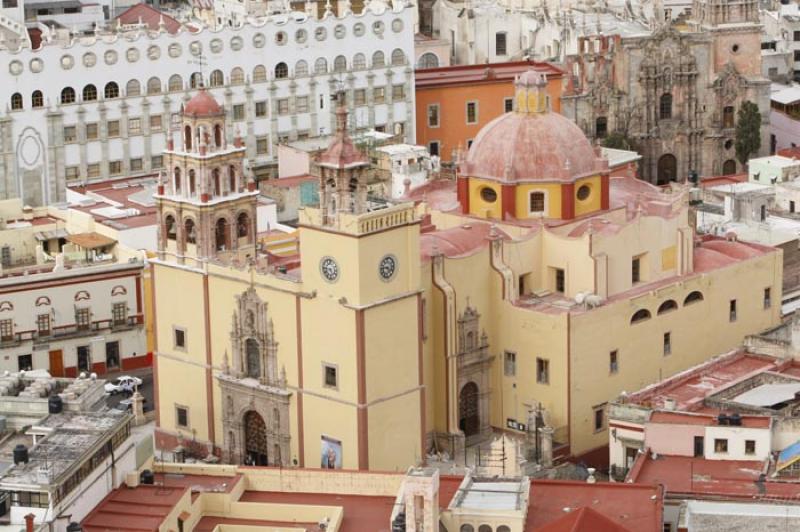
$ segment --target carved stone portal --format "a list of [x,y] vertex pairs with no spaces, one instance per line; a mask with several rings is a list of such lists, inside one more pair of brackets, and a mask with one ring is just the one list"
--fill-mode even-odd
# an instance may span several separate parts
[[479,322],[480,316],[474,308],[468,306],[458,320],[457,382],[459,393],[458,410],[459,428],[465,435],[468,445],[484,438],[490,433],[489,412],[490,386],[490,367],[493,357],[489,355],[488,337],[485,332],[479,333]]
[[267,303],[261,300],[252,286],[237,298],[237,307],[234,311],[231,336],[232,352],[232,365],[229,366],[226,356],[222,373],[217,377],[220,384],[224,408],[223,415],[224,440],[223,445],[223,455],[226,462],[236,464],[267,465],[290,465],[290,432],[289,405],[291,393],[287,390],[285,372],[277,372],[277,343],[274,339],[272,322],[267,315]]

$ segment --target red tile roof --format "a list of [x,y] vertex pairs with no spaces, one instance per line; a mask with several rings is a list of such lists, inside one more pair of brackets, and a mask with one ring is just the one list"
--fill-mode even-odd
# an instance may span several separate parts
[[150,5],[143,3],[139,3],[126,10],[115,19],[114,24],[118,21],[123,25],[145,23],[150,31],[158,31],[161,19],[163,16],[164,26],[166,31],[172,34],[176,34],[181,26],[180,22]]
[[800,501],[800,483],[779,482],[766,479],[760,491],[757,481],[765,466],[761,461],[709,460],[699,457],[665,456],[660,454],[655,460],[648,451],[640,455],[634,467],[629,474],[628,480],[639,483],[656,483],[664,485],[667,497],[719,498],[755,500],[760,499],[788,499]]
[[[663,492],[661,487],[652,483],[590,483],[574,481],[532,480],[531,485],[525,532],[573,530],[569,528],[545,528],[545,526],[562,519],[565,513],[564,508],[570,508],[573,513],[580,508],[590,509],[614,523],[619,528],[579,528],[574,530],[596,530],[600,532],[626,530],[641,532],[662,532]],[[592,516],[586,518],[595,520]]]
[[564,71],[550,63],[533,61],[524,61],[486,64],[449,66],[429,69],[419,69],[415,71],[415,84],[417,89],[435,88],[452,85],[505,82],[513,81],[518,75],[531,69],[546,73],[548,78],[563,76]]
[[586,507],[582,507],[576,511],[569,512],[559,519],[537,529],[536,532],[631,532],[629,529],[615,522],[594,510]]

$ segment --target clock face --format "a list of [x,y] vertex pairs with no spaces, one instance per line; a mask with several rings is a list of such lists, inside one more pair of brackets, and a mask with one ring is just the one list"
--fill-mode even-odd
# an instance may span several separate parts
[[397,266],[397,259],[392,255],[387,255],[381,259],[379,266],[379,273],[382,279],[388,281],[393,277],[396,272]]
[[338,265],[335,260],[331,257],[323,257],[320,262],[320,271],[324,279],[330,282],[334,282],[338,279],[339,273],[339,269]]

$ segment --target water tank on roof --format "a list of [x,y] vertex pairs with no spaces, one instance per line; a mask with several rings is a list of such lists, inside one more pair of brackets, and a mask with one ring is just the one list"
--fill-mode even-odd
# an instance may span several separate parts
[[28,448],[23,444],[19,444],[14,447],[13,452],[13,456],[14,464],[16,465],[23,464],[21,463],[27,464],[29,460]]
[[153,485],[155,480],[154,473],[150,470],[145,470],[141,471],[140,478],[141,484],[148,485]]
[[48,400],[48,412],[51,414],[60,414],[63,410],[63,401],[61,397],[57,395],[51,395]]
[[66,529],[67,532],[80,532],[83,530],[80,524],[76,522],[70,522]]
[[723,413],[720,413],[717,418],[718,422],[718,425],[724,426],[725,425],[729,425],[729,419],[727,415]]
[[740,426],[742,425],[742,421],[741,417],[739,413],[732,413],[728,418],[729,424],[732,426]]

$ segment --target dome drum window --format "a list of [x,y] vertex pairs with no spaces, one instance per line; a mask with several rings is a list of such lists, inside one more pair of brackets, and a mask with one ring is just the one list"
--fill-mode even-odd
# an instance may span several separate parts
[[576,198],[580,201],[586,201],[590,197],[591,193],[591,186],[584,184],[579,187],[576,193]]
[[496,202],[497,198],[497,192],[493,188],[489,187],[483,187],[480,191],[480,195],[482,200],[488,203],[492,203]]

